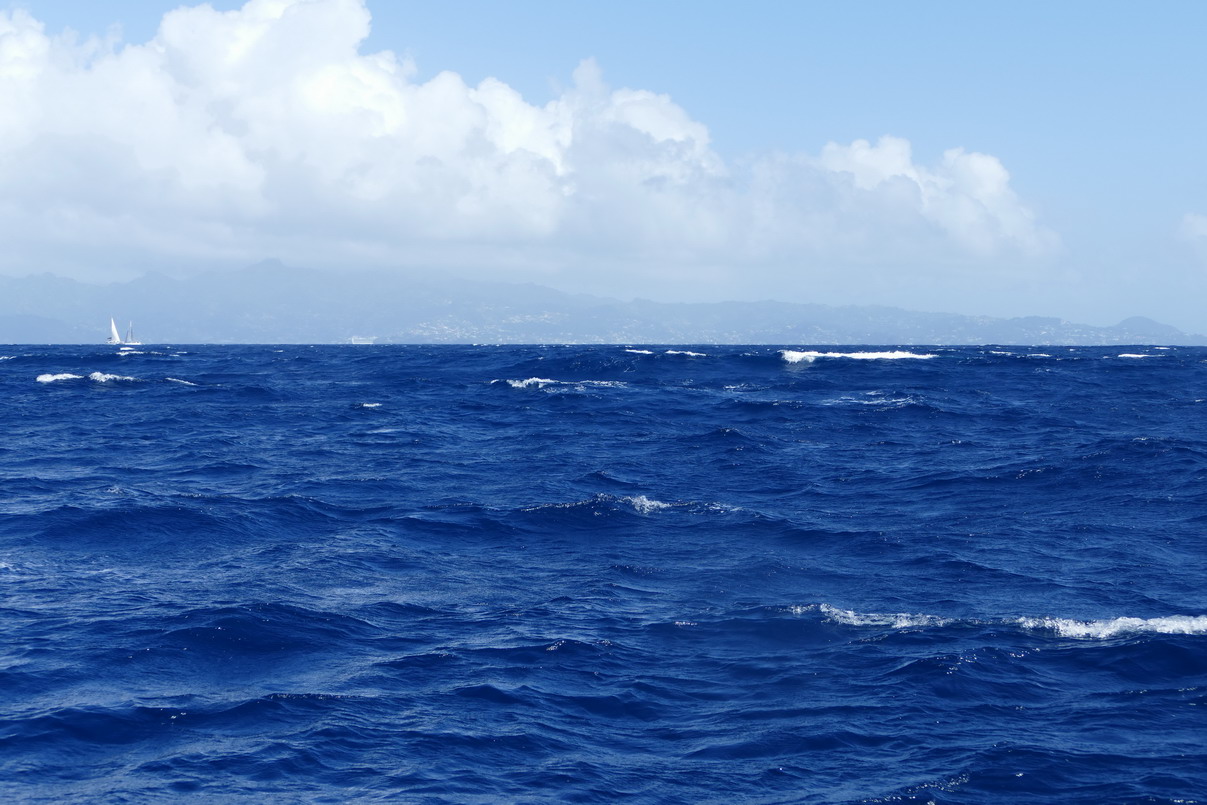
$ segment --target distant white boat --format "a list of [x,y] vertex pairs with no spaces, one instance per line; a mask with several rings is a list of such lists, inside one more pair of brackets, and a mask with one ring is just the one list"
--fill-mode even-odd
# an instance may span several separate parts
[[114,320],[111,316],[110,327],[110,334],[105,343],[112,345],[141,345],[142,342],[137,340],[133,333],[132,322],[129,324],[125,338],[123,340],[118,331]]

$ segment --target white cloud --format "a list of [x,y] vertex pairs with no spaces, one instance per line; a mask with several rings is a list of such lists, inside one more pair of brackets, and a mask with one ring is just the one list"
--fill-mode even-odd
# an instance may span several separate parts
[[238,11],[218,12],[205,5],[169,12],[151,42],[133,45],[52,37],[25,11],[0,12],[0,234],[10,246],[0,269],[59,269],[128,260],[150,265],[178,260],[247,262],[271,256],[303,264],[463,262],[506,269],[520,259],[589,273],[631,264],[700,276],[769,265],[806,274],[815,266],[1023,261],[1052,252],[1058,244],[1010,189],[1008,173],[996,157],[952,148],[934,166],[917,163],[908,141],[893,137],[824,146],[820,154],[773,154],[729,165],[711,148],[708,129],[664,94],[608,87],[593,61],[578,66],[571,88],[539,107],[494,78],[472,87],[449,71],[416,83],[413,65],[389,52],[361,54],[371,17],[361,0],[251,0]]

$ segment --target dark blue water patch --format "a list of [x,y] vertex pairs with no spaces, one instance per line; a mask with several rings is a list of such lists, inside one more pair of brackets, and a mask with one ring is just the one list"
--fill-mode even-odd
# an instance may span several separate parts
[[0,795],[17,802],[237,801],[978,803],[1195,801],[1207,787],[1201,737],[1207,682],[1207,557],[1202,538],[1207,473],[1207,351],[1190,348],[863,347],[591,346],[514,347],[146,347],[126,356],[96,347],[0,347],[4,437],[0,450]]

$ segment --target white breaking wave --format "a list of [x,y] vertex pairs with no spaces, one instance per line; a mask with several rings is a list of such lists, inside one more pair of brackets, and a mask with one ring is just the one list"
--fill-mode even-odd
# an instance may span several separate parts
[[780,354],[787,363],[811,363],[819,358],[844,358],[866,360],[928,359],[938,357],[934,354],[914,353],[903,351],[864,352],[844,353],[807,351],[780,350]]
[[69,373],[60,373],[56,374],[42,374],[36,377],[36,381],[42,383],[48,383],[67,380],[78,379],[83,379],[82,375],[78,375]]
[[1062,637],[1088,639],[1104,639],[1121,635],[1146,633],[1165,634],[1207,635],[1207,616],[1168,616],[1148,619],[1129,617],[1087,621],[1059,618],[1019,618],[1018,623],[1026,629],[1053,631]]
[[647,515],[660,510],[671,508],[672,504],[667,503],[652,499],[642,495],[623,498],[631,503],[636,511],[641,514]]
[[1136,359],[1143,358],[1158,357],[1148,354],[1123,353],[1116,356],[1119,358],[1125,358]]
[[110,374],[99,372],[93,372],[87,377],[96,382],[105,383],[115,381],[137,381],[138,379],[133,377]]
[[692,352],[694,351],[672,350],[666,350],[665,354],[672,355],[682,355],[692,357],[707,357],[706,353]]
[[165,380],[168,381],[190,386],[196,386],[199,384],[185,380],[172,377],[166,377]]
[[[537,388],[542,388],[547,385],[556,384],[560,382],[556,380],[536,377],[532,377],[524,380],[513,380],[509,379],[505,381],[510,387],[518,389]],[[495,380],[491,384],[501,381]]]
[[637,349],[625,349],[625,352],[630,353],[637,354],[650,355],[654,354],[651,350]]
[[382,403],[360,403],[358,407],[367,408],[377,408],[382,406]]
[[827,621],[855,626],[886,626],[898,629],[937,626],[942,626],[952,622],[948,619],[924,614],[898,613],[860,613],[850,610],[845,610],[823,603],[817,607]]
[[529,389],[533,388],[542,389],[548,386],[570,386],[580,389],[587,387],[616,388],[625,387],[625,383],[621,381],[587,380],[573,381],[566,381],[544,378],[533,377],[523,380],[515,380],[511,379],[503,380],[492,380],[491,384],[506,382],[511,388],[520,389]]
[[1051,632],[1060,637],[1078,639],[1107,639],[1123,635],[1149,634],[1207,635],[1207,615],[1192,616],[1179,615],[1150,618],[1120,617],[1097,620],[1082,620],[1053,617],[1022,617],[1002,619],[955,619],[926,614],[906,613],[865,613],[844,609],[826,603],[790,606],[787,611],[795,615],[818,611],[827,622],[852,626],[881,627],[900,629],[939,627],[954,623],[1014,625],[1030,631]]

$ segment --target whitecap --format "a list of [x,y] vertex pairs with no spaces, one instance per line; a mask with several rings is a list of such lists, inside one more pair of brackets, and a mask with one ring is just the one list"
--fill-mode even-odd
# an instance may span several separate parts
[[944,626],[952,621],[936,616],[922,614],[900,613],[862,613],[842,609],[823,603],[817,607],[829,622],[855,626],[885,626],[899,629],[938,626]]
[[88,377],[95,382],[104,383],[114,381],[136,381],[137,378],[99,372],[92,372]]
[[372,409],[377,408],[382,406],[382,403],[361,403],[357,406],[364,408]]
[[533,377],[523,380],[513,380],[509,379],[504,381],[497,380],[493,380],[492,383],[505,382],[512,388],[520,389],[537,388],[542,388],[548,385],[557,384],[561,381],[546,378]]
[[492,380],[491,384],[506,382],[511,388],[520,389],[542,389],[548,386],[571,386],[580,391],[588,387],[607,388],[621,388],[627,385],[622,381],[594,380],[566,381],[544,378],[532,377],[522,380],[515,380],[511,379],[503,380]]
[[165,377],[165,381],[173,382],[185,385],[192,386],[198,386],[198,384],[185,380],[172,377]]
[[903,351],[857,352],[850,353],[780,350],[780,354],[787,363],[811,363],[819,358],[843,358],[864,360],[932,359],[938,355],[926,353],[915,353]]
[[650,355],[654,354],[651,350],[637,349],[629,349],[625,349],[625,352],[629,353],[646,355]]
[[69,373],[59,373],[57,374],[44,374],[37,376],[36,381],[42,383],[49,383],[59,381],[77,379],[82,379],[83,376]]
[[672,504],[667,503],[652,499],[642,495],[623,498],[631,504],[638,513],[645,515],[664,509],[671,508]]
[[1157,357],[1152,355],[1147,354],[1127,353],[1121,353],[1116,357],[1121,358],[1138,359],[1142,358]]
[[705,353],[683,350],[666,350],[666,355],[682,355],[690,357],[708,357]]
[[1207,616],[1166,616],[1147,619],[1128,617],[1086,621],[1061,618],[1019,618],[1018,623],[1026,629],[1052,631],[1062,637],[1086,639],[1103,639],[1128,634],[1166,634],[1207,635]]

